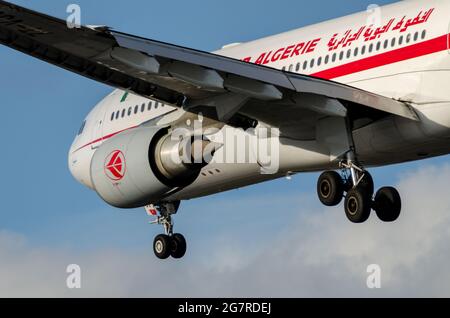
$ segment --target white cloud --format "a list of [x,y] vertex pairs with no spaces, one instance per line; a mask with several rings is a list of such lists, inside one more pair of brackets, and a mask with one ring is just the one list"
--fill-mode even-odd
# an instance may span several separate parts
[[[450,198],[448,184],[450,177],[450,165],[424,168],[403,176],[398,188],[402,194],[404,205],[403,214],[397,222],[392,224],[381,223],[373,214],[368,223],[361,225],[349,224],[341,208],[326,209],[310,202],[298,207],[299,215],[298,219],[277,235],[250,252],[245,241],[249,237],[244,233],[237,237],[218,237],[204,238],[212,243],[202,256],[195,259],[191,256],[179,262],[175,261],[162,262],[155,259],[151,251],[101,250],[86,254],[54,249],[36,248],[29,245],[25,237],[12,233],[0,232],[0,296],[39,296],[76,297],[80,296],[145,297],[211,297],[215,296],[230,297],[284,297],[322,296],[326,297],[359,296],[375,297],[388,296],[450,296],[450,273],[447,268],[450,261]],[[65,286],[66,266],[72,263],[78,263],[82,269],[82,290],[68,290]],[[374,262],[382,267],[382,290],[368,290],[366,286],[366,267]],[[311,211],[301,211],[306,206],[312,206]],[[308,200],[317,200],[312,194]]]

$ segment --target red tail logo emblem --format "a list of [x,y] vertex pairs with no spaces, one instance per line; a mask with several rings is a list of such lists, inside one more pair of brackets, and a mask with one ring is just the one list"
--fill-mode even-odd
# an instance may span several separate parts
[[125,175],[126,167],[125,158],[122,152],[118,150],[117,150],[113,152],[106,158],[105,163],[105,172],[108,178],[109,178],[114,181],[120,181]]

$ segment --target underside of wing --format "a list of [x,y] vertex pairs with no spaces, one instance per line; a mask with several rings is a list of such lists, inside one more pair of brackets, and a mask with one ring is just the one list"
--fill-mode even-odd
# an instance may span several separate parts
[[350,114],[364,124],[390,114],[418,121],[415,111],[404,103],[355,88],[327,80],[282,71],[213,54],[117,32],[107,27],[87,27],[69,28],[65,21],[26,9],[4,1],[0,1],[0,43],[55,65],[108,85],[185,108],[193,112],[201,112],[208,116],[225,123],[242,120],[263,122],[280,128],[282,133],[291,137],[306,138],[314,133],[316,119],[329,116],[346,117]]

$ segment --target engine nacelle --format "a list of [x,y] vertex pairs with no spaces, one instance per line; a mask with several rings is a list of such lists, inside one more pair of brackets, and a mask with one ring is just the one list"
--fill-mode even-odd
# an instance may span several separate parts
[[[104,201],[113,206],[120,208],[135,208],[158,202],[174,189],[186,187],[195,181],[199,175],[203,165],[182,162],[182,141],[172,139],[166,129],[158,127],[140,127],[120,134],[103,143],[95,153],[91,163],[91,174],[92,182],[96,191]],[[176,156],[180,160],[173,160]]]

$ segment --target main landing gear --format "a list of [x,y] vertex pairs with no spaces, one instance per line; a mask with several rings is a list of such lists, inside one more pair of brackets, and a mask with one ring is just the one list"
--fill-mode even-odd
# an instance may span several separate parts
[[163,225],[166,234],[161,234],[156,236],[153,243],[153,249],[156,256],[160,259],[168,259],[170,256],[176,259],[180,259],[186,254],[187,244],[184,236],[178,233],[173,234],[173,221],[172,216],[177,213],[180,203],[181,202],[173,202],[169,203],[163,203],[147,207],[146,209],[149,214],[157,216],[157,219],[150,223]]
[[346,215],[349,220],[354,223],[364,223],[369,218],[372,208],[382,222],[391,222],[395,221],[399,218],[401,210],[401,199],[397,190],[392,187],[384,187],[377,191],[374,197],[374,183],[372,177],[367,171],[355,164],[354,156],[351,150],[347,155],[347,160],[341,162],[340,167],[343,172],[328,171],[323,173],[318,180],[317,190],[320,201],[327,206],[338,206],[345,196],[344,206]]

